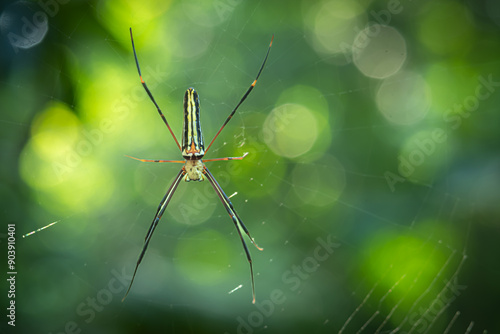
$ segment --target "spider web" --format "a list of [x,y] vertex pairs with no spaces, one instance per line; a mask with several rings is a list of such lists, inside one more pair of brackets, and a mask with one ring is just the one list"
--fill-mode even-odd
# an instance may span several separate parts
[[[44,332],[58,332],[73,322],[85,331],[119,332],[124,323],[140,330],[155,328],[150,319],[158,319],[165,310],[172,316],[159,323],[173,332],[196,331],[198,321],[208,325],[215,332],[261,331],[282,328],[295,329],[290,317],[318,332],[359,333],[456,333],[486,333],[493,325],[467,305],[476,299],[471,293],[483,293],[473,277],[477,253],[469,246],[478,212],[476,206],[441,180],[431,184],[405,183],[392,193],[382,172],[374,174],[371,164],[377,152],[376,144],[366,145],[361,158],[354,157],[340,138],[331,150],[345,171],[346,188],[328,214],[319,208],[313,212],[295,207],[297,190],[327,197],[331,195],[295,182],[283,169],[292,169],[295,165],[332,167],[325,163],[288,161],[275,155],[259,136],[259,127],[253,119],[256,114],[265,115],[273,111],[275,96],[289,86],[272,75],[286,55],[299,53],[305,39],[298,30],[295,37],[275,49],[255,90],[224,130],[210,151],[210,157],[220,157],[250,151],[251,155],[242,161],[217,162],[209,165],[258,243],[266,249],[263,253],[250,249],[254,260],[258,299],[257,310],[230,300],[214,307],[209,289],[233,299],[250,300],[248,269],[237,233],[208,183],[181,184],[155,234],[126,303],[119,303],[123,293],[111,293],[111,300],[107,301],[111,280],[131,273],[155,208],[181,165],[137,164],[120,181],[123,187],[139,187],[140,196],[128,197],[126,204],[110,200],[110,211],[100,211],[96,218],[89,207],[80,212],[56,217],[37,206],[31,209],[30,222],[17,225],[23,234],[57,220],[59,224],[19,242],[30,242],[30,250],[22,256],[34,266],[26,270],[33,277],[50,277],[53,282],[32,286],[25,289],[38,300],[31,306],[20,306],[20,313],[42,321]],[[264,54],[266,41],[260,46],[250,45],[246,39],[253,12],[239,30],[231,31],[230,20],[205,53],[206,64],[169,71],[168,80],[151,89],[159,101],[161,95],[180,101],[185,87],[194,86],[200,93],[205,140],[210,140],[255,76],[252,66],[243,67],[219,51],[227,40],[251,55],[256,67]],[[424,241],[420,254],[431,255],[418,271],[402,268],[397,259],[381,264],[379,279],[361,279],[356,263],[369,252],[363,244],[380,231],[399,233]],[[224,259],[226,265],[215,278],[225,276],[224,283],[207,286],[185,282],[176,269],[179,261],[173,245],[185,241],[214,246],[195,249],[196,257],[218,257],[229,248],[216,246],[226,240],[232,240],[228,247],[239,256]],[[137,154],[144,158],[176,159],[179,155],[149,100],[144,96],[141,111],[147,111],[163,137],[157,142],[145,143],[129,152],[112,153],[116,155]],[[58,98],[58,84],[49,85],[44,92],[32,91],[27,78],[1,82],[2,86],[17,95],[27,95],[27,103]],[[295,268],[309,262],[318,246],[330,237],[335,249],[326,260],[303,276],[287,274]],[[455,228],[459,243],[443,239],[438,231],[423,225],[428,219],[446,221]],[[30,122],[11,118],[2,113],[0,124],[7,133],[29,132]],[[180,125],[180,102],[175,106],[165,99],[161,106],[177,136]],[[374,125],[368,122],[365,126],[341,126],[334,129],[341,139],[344,133],[356,137],[385,124]],[[322,95],[328,101],[339,98],[355,99],[370,88],[357,87]],[[61,39],[70,41],[89,17],[83,13],[70,32],[54,28]],[[63,78],[71,76],[62,65],[42,64],[44,70]],[[306,64],[322,85],[322,62],[314,61]],[[424,277],[434,255],[444,255],[432,277]],[[99,221],[100,230],[87,225],[76,231],[69,228],[84,221],[90,217]],[[118,43],[104,36],[100,45],[119,55]],[[277,183],[280,196],[263,196],[264,189]],[[74,243],[81,245],[82,255],[63,255]],[[67,293],[65,305],[49,295],[72,290],[80,292]],[[223,82],[228,89],[213,95],[210,85]],[[106,301],[90,314],[89,299],[100,300]],[[373,200],[374,189],[385,188],[384,200]],[[249,166],[255,172],[246,174],[233,169],[239,164]],[[136,75],[131,59],[121,58],[123,65]],[[411,194],[412,206],[398,196],[404,191]],[[388,203],[397,203],[408,210],[387,210]],[[91,260],[91,247],[98,248],[100,260]],[[76,95],[69,104],[78,115],[79,107]],[[148,59],[138,51],[144,72]],[[326,219],[340,222],[333,227],[324,223]],[[215,228],[220,234],[197,233]],[[141,84],[137,81],[129,84],[129,92]],[[241,189],[253,191],[259,196],[247,196]],[[19,305],[26,305],[26,296],[20,296]],[[207,276],[213,267],[199,269]],[[496,277],[489,267],[486,276]],[[365,196],[356,197],[360,191],[366,191]],[[182,298],[176,295],[177,288],[183,293]],[[205,320],[207,314],[217,320]],[[36,252],[45,249],[43,256]],[[61,280],[69,281],[61,286]]]
[[[374,333],[395,333],[399,332],[408,333],[431,333],[436,330],[433,326],[448,309],[454,309],[454,315],[446,326],[445,333],[449,332],[457,319],[462,313],[453,304],[467,286],[463,285],[455,287],[454,296],[443,298],[444,294],[450,291],[452,284],[458,285],[457,280],[467,259],[467,242],[469,238],[471,221],[464,228],[464,244],[462,249],[456,249],[449,245],[443,244],[442,240],[433,241],[432,235],[428,235],[428,242],[434,243],[434,250],[443,249],[447,251],[447,258],[439,269],[436,276],[428,283],[423,293],[411,299],[411,306],[407,312],[403,310],[403,317],[396,320],[397,326],[392,322],[393,315],[401,310],[398,309],[403,301],[408,302],[408,295],[418,282],[422,271],[426,269],[425,264],[417,274],[409,275],[405,273],[388,288],[381,287],[380,282],[394,268],[390,264],[383,276],[371,286],[363,298],[359,297],[362,301],[349,316],[338,333],[353,332],[358,333],[371,331],[366,328],[375,329]],[[443,199],[438,215],[448,214],[451,222],[456,220],[457,208],[461,200],[442,194],[437,195]],[[397,290],[402,281],[412,282],[401,298],[390,304],[393,308],[388,308],[386,300]],[[367,289],[365,285],[361,288],[357,288],[353,291],[353,295],[361,295],[360,291]],[[409,231],[413,230],[416,219],[424,208],[422,208],[412,221]],[[454,204],[450,211],[444,212],[448,200]],[[366,320],[357,321],[357,326],[352,324],[353,320],[357,317],[363,318],[363,314]],[[470,321],[468,328],[474,325],[474,320],[468,319],[464,321]],[[436,191],[430,187],[429,193]],[[425,302],[426,298],[432,300]]]

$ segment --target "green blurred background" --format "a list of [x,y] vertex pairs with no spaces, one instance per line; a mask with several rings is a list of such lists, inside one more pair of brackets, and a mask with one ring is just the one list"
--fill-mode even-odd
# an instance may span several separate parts
[[[0,11],[1,51],[0,58],[1,218],[2,264],[7,262],[7,223],[16,225],[16,328],[9,326],[3,311],[0,330],[6,333],[448,333],[498,333],[500,173],[499,145],[500,61],[500,4],[496,1],[325,0],[321,1],[110,1],[45,0],[3,3]],[[139,82],[130,41],[129,26],[133,32],[143,76],[180,141],[183,93],[191,85],[200,93],[205,142],[209,141],[254,79],[271,39],[275,35],[268,62],[256,87],[212,147],[206,159],[250,153],[244,160],[206,163],[229,196],[236,193],[231,200],[263,252],[257,250],[247,241],[254,263],[257,303],[252,305],[249,268],[235,228],[209,183],[181,183],[154,235],[128,298],[121,302],[158,204],[181,165],[142,163],[124,156],[152,159],[181,159],[176,145]],[[2,310],[8,306],[6,279],[2,279]],[[58,223],[25,238],[21,237],[54,222]]]

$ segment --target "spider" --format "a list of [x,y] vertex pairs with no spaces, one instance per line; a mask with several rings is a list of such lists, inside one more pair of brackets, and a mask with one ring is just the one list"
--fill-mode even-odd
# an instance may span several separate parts
[[146,92],[155,106],[160,116],[170,132],[185,160],[154,160],[129,157],[142,162],[169,163],[183,163],[184,165],[175,178],[159,205],[150,227],[146,235],[144,244],[140,254],[128,289],[122,301],[126,298],[132,286],[138,268],[144,256],[152,236],[174,193],[181,180],[190,181],[202,181],[208,179],[232,220],[239,235],[250,267],[253,303],[255,303],[255,289],[253,269],[251,255],[243,238],[240,228],[246,233],[255,247],[259,250],[264,250],[257,245],[237,213],[230,200],[204,163],[212,161],[242,160],[248,153],[238,157],[229,157],[210,159],[202,159],[222,130],[231,119],[238,108],[246,99],[255,86],[268,58],[274,37],[273,34],[265,57],[255,79],[220,128],[206,149],[204,143],[200,120],[200,107],[198,94],[194,88],[188,88],[185,93],[183,106],[184,110],[182,145],[180,145],[169,124],[142,77],[133,39],[132,28],[130,28],[130,34],[136,65],[141,82]]

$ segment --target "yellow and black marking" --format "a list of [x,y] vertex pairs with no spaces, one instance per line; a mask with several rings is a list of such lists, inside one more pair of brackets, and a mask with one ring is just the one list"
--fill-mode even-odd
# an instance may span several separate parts
[[[255,79],[220,128],[205,150],[200,120],[200,106],[197,92],[192,88],[187,89],[184,98],[184,117],[182,147],[178,142],[164,115],[160,109],[142,76],[134,44],[131,27],[130,34],[134,56],[139,77],[143,87],[156,108],[163,121],[168,128],[177,146],[181,151],[185,160],[173,160],[143,159],[127,156],[133,159],[143,162],[166,163],[184,163],[159,205],[150,227],[146,235],[143,247],[138,259],[128,288],[122,300],[123,301],[130,291],[140,264],[143,259],[154,232],[181,180],[190,181],[202,181],[207,179],[214,189],[234,224],[243,246],[250,268],[252,295],[252,303],[256,302],[255,293],[254,275],[251,256],[243,237],[243,233],[247,235],[254,246],[259,250],[264,250],[257,245],[237,213],[228,196],[224,192],[214,177],[203,162],[215,161],[242,160],[248,153],[238,157],[227,157],[208,159],[203,158],[223,129],[233,116],[239,107],[245,100],[255,86],[266,63],[272,44],[274,36],[272,37],[265,57]],[[24,236],[32,235],[35,231]],[[55,222],[46,227],[56,224]]]
[[200,107],[198,94],[194,88],[187,88],[184,98],[184,120],[183,127],[182,150],[183,157],[188,160],[194,160],[201,159],[205,153],[203,137],[201,130],[200,117]]

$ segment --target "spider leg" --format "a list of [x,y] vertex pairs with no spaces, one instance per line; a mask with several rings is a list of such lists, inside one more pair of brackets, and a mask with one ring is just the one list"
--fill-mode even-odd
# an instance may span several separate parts
[[185,160],[168,160],[142,159],[134,157],[127,155],[124,156],[129,157],[129,158],[143,162],[148,162],[165,163],[185,163]]
[[178,185],[182,178],[185,174],[184,167],[178,174],[170,187],[160,203],[154,218],[146,236],[144,245],[139,257],[134,271],[133,276],[128,289],[125,295],[122,300],[123,302],[127,296],[132,286],[138,267],[142,260],[146,251],[150,241],[155,229],[158,224],[172,197]]
[[180,150],[182,151],[181,147],[177,139],[169,125],[167,120],[166,119],[157,103],[142,77],[142,76],[137,56],[134,43],[132,32],[132,28],[130,28],[130,34],[134,55],[136,64],[139,76],[142,84],[149,97],[156,107],[159,114],[164,122],[168,128],[176,143]]
[[248,154],[248,152],[245,152],[243,156],[237,157],[226,157],[222,158],[208,159],[203,159],[203,162],[220,161],[237,160],[241,160],[247,156]]
[[270,43],[265,57],[257,75],[256,78],[247,90],[239,102],[228,117],[227,118],[223,124],[210,143],[204,153],[208,152],[209,149],[222,130],[230,120],[233,116],[240,105],[245,101],[247,97],[253,89],[257,82],[259,78],[267,60],[272,44],[274,37],[274,35],[273,35]]
[[263,249],[258,246],[250,235],[248,230],[239,217],[234,208],[229,198],[224,192],[209,170],[205,166],[204,173],[213,187],[216,192],[218,196],[221,200],[226,210],[232,219],[238,233],[247,257],[248,262],[250,267],[252,288],[253,303],[255,304],[255,287],[253,269],[252,261],[250,253],[240,231],[240,227],[244,230],[256,248],[262,251]]

